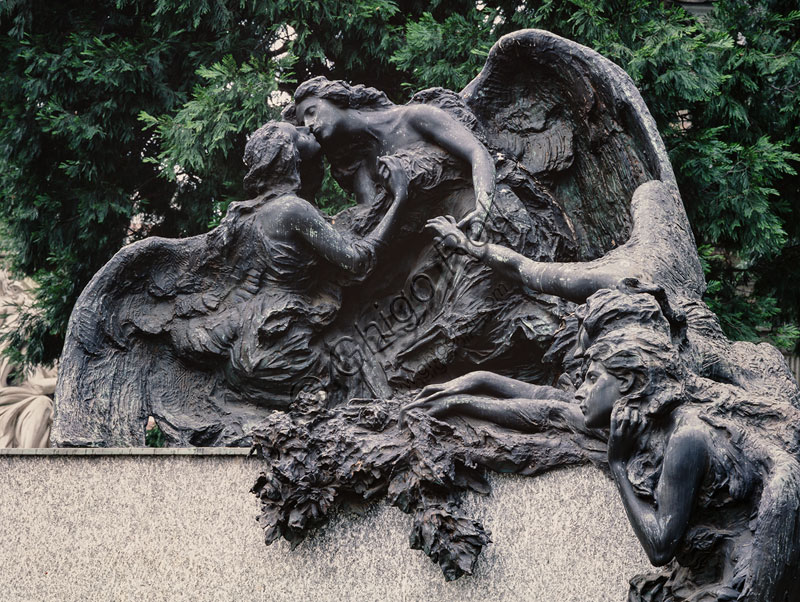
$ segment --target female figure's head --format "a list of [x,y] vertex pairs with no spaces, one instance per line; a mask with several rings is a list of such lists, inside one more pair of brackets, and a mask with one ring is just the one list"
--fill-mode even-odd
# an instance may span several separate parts
[[609,371],[601,361],[594,360],[589,362],[582,384],[575,393],[575,398],[580,404],[580,408],[584,416],[586,426],[590,428],[606,428],[610,425],[612,412],[615,404],[622,396],[624,390],[628,387],[630,376],[626,374],[616,374]]
[[652,298],[645,294],[630,294],[613,291],[601,291],[598,298],[589,298],[582,336],[585,347],[583,354],[586,369],[583,383],[576,393],[586,420],[586,425],[592,428],[605,428],[609,426],[614,405],[621,404],[636,407],[643,415],[653,417],[671,408],[681,399],[681,367],[678,352],[670,337],[669,324]]
[[308,127],[317,139],[323,143],[359,133],[360,124],[354,111],[372,111],[390,108],[394,106],[384,93],[374,88],[358,85],[354,86],[342,81],[331,81],[321,76],[302,83],[295,92],[295,103],[284,110],[283,117]]
[[271,121],[260,128],[251,136],[245,147],[244,162],[248,170],[244,180],[245,191],[252,197],[270,193],[291,192],[307,200],[312,200],[319,188],[323,174],[323,166],[320,146],[307,128],[297,127],[285,122]]

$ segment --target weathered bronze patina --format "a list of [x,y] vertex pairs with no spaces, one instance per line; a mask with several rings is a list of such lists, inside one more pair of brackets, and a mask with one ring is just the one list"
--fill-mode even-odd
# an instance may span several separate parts
[[[255,485],[267,544],[281,537],[297,543],[341,505],[361,505],[383,498],[415,518],[410,542],[440,564],[448,580],[470,573],[490,534],[460,508],[460,495],[467,490],[488,492],[487,470],[535,475],[554,468],[594,463],[616,483],[634,531],[658,572],[632,578],[629,601],[729,600],[776,602],[800,600],[800,402],[797,386],[779,352],[768,344],[730,342],[701,298],[706,284],[671,167],[651,115],[625,72],[591,50],[543,31],[529,30],[505,36],[494,47],[481,74],[462,91],[424,90],[400,107],[372,88],[317,78],[301,84],[281,123],[267,124],[248,142],[246,186],[253,199],[232,205],[222,225],[207,234],[184,240],[149,239],[125,248],[93,279],[75,307],[61,364],[53,437],[57,445],[142,445],[147,416],[155,416],[171,445],[252,445],[266,464]],[[358,203],[329,221],[311,203],[320,179],[323,153],[337,181]]]

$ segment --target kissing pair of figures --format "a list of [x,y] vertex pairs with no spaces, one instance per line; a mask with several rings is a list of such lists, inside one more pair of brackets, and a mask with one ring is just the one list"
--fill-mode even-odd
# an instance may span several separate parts
[[[476,198],[476,209],[462,219],[460,225],[481,225],[491,209],[495,183],[494,164],[486,149],[466,126],[440,108],[424,104],[396,106],[379,90],[318,77],[301,84],[295,94],[295,103],[283,112],[287,121],[267,123],[248,140],[244,158],[248,171],[244,181],[246,192],[254,196],[253,203],[264,197],[269,197],[270,236],[290,241],[298,235],[320,255],[349,272],[364,276],[375,263],[375,254],[389,240],[398,224],[398,215],[405,202],[433,183],[427,177],[431,163],[451,163],[458,171],[465,164],[470,167]],[[380,204],[379,196],[389,196],[389,207],[376,227],[361,241],[349,242],[310,204],[322,181],[322,154],[330,161],[332,174],[344,188],[353,192],[358,205],[366,206]]]

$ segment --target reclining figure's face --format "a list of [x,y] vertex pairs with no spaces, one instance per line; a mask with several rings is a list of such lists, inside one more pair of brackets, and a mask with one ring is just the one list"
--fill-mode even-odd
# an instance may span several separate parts
[[611,415],[614,404],[622,395],[621,391],[622,381],[608,372],[600,362],[592,361],[589,365],[583,383],[574,396],[580,403],[580,408],[584,415],[586,426],[590,428],[609,428],[611,420]]
[[347,133],[353,126],[353,118],[349,115],[347,110],[341,108],[327,100],[311,96],[304,99],[296,105],[296,113],[298,122],[307,127],[317,140],[321,143],[329,142],[337,137]]
[[296,128],[297,134],[295,141],[301,161],[312,161],[318,158],[321,151],[321,148],[318,142],[311,133],[309,128],[301,126]]
[[320,145],[311,133],[307,127],[299,126],[296,130],[294,141],[300,160],[300,173],[302,186],[300,192],[300,196],[309,201],[313,200],[320,188],[324,175],[322,159],[322,151]]

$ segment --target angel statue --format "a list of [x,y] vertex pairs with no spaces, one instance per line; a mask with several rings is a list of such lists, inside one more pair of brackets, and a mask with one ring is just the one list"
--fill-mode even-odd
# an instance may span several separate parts
[[[280,123],[270,123],[252,136],[245,152],[247,201],[233,203],[218,229],[184,240],[146,239],[123,248],[89,283],[71,315],[56,395],[52,442],[58,445],[141,445],[148,415],[160,423],[170,445],[255,445],[266,463],[253,491],[259,498],[267,543],[281,536],[295,543],[324,521],[340,502],[370,502],[382,496],[415,518],[410,542],[438,562],[449,580],[470,572],[490,536],[460,505],[460,492],[488,492],[487,469],[533,476],[549,469],[591,462],[611,474],[635,532],[653,563],[665,569],[632,579],[630,600],[645,602],[676,600],[790,600],[798,598],[798,388],[779,352],[768,345],[728,341],[703,299],[705,280],[673,172],[653,119],[628,75],[596,52],[547,32],[525,29],[497,41],[481,73],[461,92],[432,88],[397,106],[376,89],[318,78],[300,84]],[[341,187],[355,196],[356,205],[328,219],[311,204],[322,175],[322,154]]]
[[[611,239],[592,227],[576,228],[573,216],[593,166],[571,166],[588,149],[570,132],[594,117],[584,109],[549,104],[555,93],[572,99],[571,84],[559,65],[555,78],[532,67],[527,80],[502,86],[505,98],[490,98],[479,89],[493,90],[507,78],[507,62],[520,58],[501,51],[469,94],[436,89],[419,92],[407,105],[395,105],[377,90],[317,78],[299,86],[294,103],[284,112],[285,122],[257,133],[248,145],[246,187],[252,199],[232,204],[222,224],[212,232],[183,240],[148,239],[123,248],[91,281],[75,306],[65,342],[54,419],[53,440],[56,445],[141,445],[145,421],[151,415],[164,430],[169,445],[250,445],[250,426],[277,409],[286,410],[309,388],[320,391],[332,406],[356,397],[390,398],[410,392],[453,367],[506,364],[542,381],[550,376],[547,369],[519,361],[515,348],[542,355],[568,306],[553,298],[506,289],[491,269],[435,246],[423,226],[432,217],[451,213],[492,240],[538,261],[570,261],[605,251]],[[359,200],[359,204],[327,220],[309,204],[321,177],[320,150],[326,155],[334,177]],[[644,179],[646,168],[639,175],[608,174],[608,189],[592,187],[593,198],[611,199],[612,191]],[[607,201],[600,213],[625,228],[625,208]],[[513,129],[480,116],[525,109],[523,115],[508,119]],[[566,204],[557,189],[566,177],[575,179]],[[629,164],[641,164],[626,145],[614,143]],[[546,107],[535,95],[548,89]],[[617,140],[619,128],[611,128],[609,142]]]
[[[246,437],[247,426],[261,419],[268,410],[287,406],[295,381],[326,373],[321,348],[312,344],[322,329],[333,320],[341,304],[341,283],[366,276],[377,264],[395,223],[396,204],[366,237],[356,239],[339,232],[310,201],[322,179],[320,147],[307,128],[297,128],[285,122],[269,122],[248,140],[244,158],[248,171],[243,183],[252,200],[233,203],[219,226],[207,234],[179,240],[148,238],[125,247],[94,277],[81,296],[72,315],[59,376],[57,413],[52,437],[60,445],[101,446],[142,445],[148,416],[153,415],[171,442],[195,445],[231,444]],[[114,384],[122,381],[128,394],[119,398]]]
[[[728,341],[702,297],[706,283],[667,154],[651,117],[630,79],[616,66],[590,50],[545,32],[528,30],[505,36],[493,47],[483,71],[459,96],[458,115],[495,159],[495,194],[485,222],[489,235],[475,241],[462,219],[473,208],[446,198],[436,209],[454,208],[426,218],[433,246],[469,277],[463,284],[507,282],[509,306],[492,294],[492,287],[475,287],[476,296],[442,288],[420,312],[412,351],[435,339],[446,351],[445,370],[418,387],[402,387],[392,364],[383,369],[393,393],[309,413],[307,409],[272,417],[257,433],[267,464],[254,489],[262,504],[261,521],[269,541],[281,536],[294,542],[323,521],[339,499],[388,497],[391,503],[415,516],[411,542],[439,562],[448,580],[470,572],[489,535],[460,509],[458,494],[465,489],[487,492],[483,469],[532,475],[555,468],[593,462],[612,476],[634,531],[653,564],[664,569],[631,579],[630,601],[793,600],[800,596],[800,481],[798,417],[800,394],[780,353],[770,345]],[[528,247],[528,238],[509,240],[515,221],[513,197],[538,221],[540,238],[555,232],[573,245]],[[452,303],[481,317],[453,349],[446,344],[461,327]],[[312,462],[299,462],[294,442],[300,440],[317,454]],[[389,347],[396,362],[409,370],[408,347]],[[560,210],[537,213],[534,198],[555,204]],[[317,491],[308,485],[314,477],[325,484]],[[414,186],[408,186],[409,207],[414,204]],[[566,223],[568,235],[551,224]],[[405,206],[400,220],[408,226]]]

